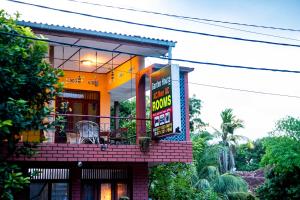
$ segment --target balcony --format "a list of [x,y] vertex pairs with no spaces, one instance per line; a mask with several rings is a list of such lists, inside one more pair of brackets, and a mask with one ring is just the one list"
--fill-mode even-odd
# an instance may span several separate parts
[[22,137],[22,141],[27,142],[37,142],[41,141],[44,143],[56,143],[79,144],[99,144],[122,145],[133,145],[137,143],[138,139],[136,136],[138,132],[140,136],[147,137],[151,138],[150,119],[141,119],[125,117],[108,117],[88,115],[64,114],[56,114],[58,115],[53,115],[48,118],[51,122],[55,117],[57,121],[56,126],[44,131],[32,131],[23,133]]

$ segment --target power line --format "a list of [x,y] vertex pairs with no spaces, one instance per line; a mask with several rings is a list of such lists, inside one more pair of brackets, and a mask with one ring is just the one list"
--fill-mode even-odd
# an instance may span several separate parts
[[[188,82],[188,84],[196,85],[200,86],[216,88],[221,89],[236,91],[243,92],[259,94],[266,95],[279,96],[284,97],[295,98],[299,98],[300,100],[300,96],[291,95],[275,93],[266,92],[260,91],[250,90],[235,88],[220,86],[216,85],[204,84],[205,83]],[[138,74],[134,72],[132,72],[116,69],[113,70],[126,73]],[[45,41],[45,39],[34,38],[30,38],[26,37],[26,38],[36,40]],[[57,58],[55,57],[54,59],[62,60],[66,60],[67,59]],[[70,61],[74,62],[79,62],[79,60],[70,60]],[[112,69],[111,68],[103,66],[103,68],[110,69]],[[69,44],[70,46],[74,46],[74,44]],[[174,81],[180,81],[178,80],[171,80]],[[3,32],[0,32],[0,34],[3,34]],[[48,58],[50,57],[46,57],[44,58]],[[300,72],[300,71],[298,72],[299,74]],[[11,35],[10,33],[9,35]]]
[[190,84],[196,85],[200,86],[209,87],[220,89],[231,90],[233,91],[244,92],[258,94],[266,95],[277,96],[293,98],[297,98],[300,99],[300,96],[290,95],[277,93],[273,93],[260,91],[251,90],[235,88],[227,87],[222,86],[214,85],[199,83],[191,82],[187,82]]
[[[213,85],[201,83],[193,82],[188,82],[188,84],[200,86],[206,87],[210,87],[212,88],[228,90],[240,92],[244,92],[248,93],[264,95],[277,96],[282,97],[295,98],[300,99],[300,96],[284,94],[277,93],[273,93],[261,91],[251,90],[237,88],[227,87],[217,85]],[[136,72],[131,72],[123,70],[117,69],[115,67],[114,71],[116,71],[124,73],[137,74]],[[103,68],[111,70],[110,69],[112,68],[103,66]],[[173,80],[171,81],[176,81],[178,82],[180,80]],[[86,72],[89,73],[91,72]]]
[[253,31],[251,31],[243,29],[235,28],[227,26],[205,22],[191,18],[192,17],[178,16],[170,14],[154,12],[153,11],[149,11],[134,9],[123,7],[114,6],[102,4],[93,3],[84,1],[70,0],[66,0],[69,1],[79,3],[92,5],[97,6],[110,8],[117,9],[132,11],[137,12],[152,14],[161,15],[169,17],[173,17],[188,21],[217,27],[244,32],[254,34],[266,36],[283,39],[296,41],[300,41],[299,39],[292,38],[283,36],[270,34]]
[[270,71],[274,72],[293,73],[300,74],[300,71],[294,70],[279,69],[273,68],[268,68],[252,67],[237,65],[232,65],[216,63],[208,62],[198,61],[183,59],[172,58],[157,56],[145,55],[133,53],[125,52],[117,50],[112,51],[112,50],[103,49],[89,46],[74,44],[67,43],[63,42],[58,42],[58,41],[40,38],[31,37],[14,33],[9,33],[1,31],[0,30],[0,34],[9,35],[11,36],[25,38],[39,41],[43,41],[45,42],[58,44],[68,46],[81,48],[90,49],[98,51],[112,52],[116,53],[125,54],[133,56],[139,56],[143,57],[156,58],[164,60],[169,60],[188,63],[203,65],[207,65],[221,67],[230,68],[245,69],[249,70]]
[[228,36],[222,35],[218,35],[201,32],[192,31],[188,30],[181,29],[177,29],[169,27],[158,26],[149,24],[140,23],[129,21],[111,18],[92,15],[84,13],[76,12],[68,10],[60,9],[46,6],[29,3],[17,1],[18,0],[6,0],[8,1],[23,4],[42,8],[50,10],[53,10],[66,13],[75,14],[83,16],[95,18],[105,20],[117,22],[124,23],[132,25],[142,26],[150,28],[155,28],[165,30],[178,32],[192,34],[200,35],[209,37],[213,37],[218,38],[235,40],[240,41],[251,42],[256,43],[260,43],[272,45],[286,46],[293,47],[300,47],[300,45],[296,44],[282,43],[267,41],[261,40],[249,39],[245,38]]
[[[203,83],[192,82],[188,82],[188,84],[195,85],[199,86],[208,87],[219,89],[229,90],[234,91],[243,92],[256,94],[267,95],[283,97],[294,98],[300,99],[300,96],[284,94],[267,92],[262,91],[250,90],[237,88],[227,87],[216,85],[207,84]],[[137,74],[139,73],[133,72],[131,72],[123,70],[117,69],[118,65],[115,69],[114,67],[114,71],[125,73],[133,74]],[[112,68],[103,66],[102,68],[106,69],[111,70],[111,69]],[[54,59],[59,60],[65,60],[67,59],[63,59],[54,57]],[[179,80],[173,80],[171,81],[175,81],[179,82]],[[46,57],[44,58],[48,58],[50,57]],[[91,72],[86,72],[89,73]]]
[[190,19],[183,19],[185,20],[194,22],[208,25],[212,26],[219,27],[227,29],[239,31],[253,34],[267,36],[277,38],[283,39],[296,41],[300,41],[299,39],[292,38],[283,36],[270,34],[264,33],[253,31],[243,29],[235,28],[227,26],[215,24],[210,23],[206,22],[199,21]]
[[168,13],[164,13],[153,11],[137,9],[125,7],[115,6],[103,4],[94,3],[85,1],[75,0],[66,0],[68,1],[86,4],[90,4],[91,5],[104,7],[117,9],[131,11],[145,13],[159,15],[163,16],[179,18],[184,19],[188,19],[200,21],[204,21],[217,23],[221,23],[226,24],[243,26],[259,28],[271,29],[287,31],[300,32],[300,29],[286,28],[269,26],[261,25],[250,24],[244,23],[232,22],[228,21],[216,20],[204,18],[192,17],[187,16],[179,15]]

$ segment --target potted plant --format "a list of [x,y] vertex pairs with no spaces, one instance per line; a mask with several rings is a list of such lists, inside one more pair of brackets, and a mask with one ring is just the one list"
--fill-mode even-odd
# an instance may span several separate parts
[[150,144],[151,138],[149,137],[139,137],[139,141],[140,149],[142,152],[146,152],[149,151]]
[[[66,123],[67,123],[66,116],[58,115],[55,120],[55,126],[54,124],[56,130],[55,131],[55,143],[66,143],[67,141],[67,137],[65,129]],[[66,114],[68,112],[69,106],[69,102],[62,102],[59,108],[60,114]]]
[[65,130],[65,124],[66,122],[64,116],[59,116],[56,118],[55,125],[55,143],[65,143],[67,142],[67,138]]

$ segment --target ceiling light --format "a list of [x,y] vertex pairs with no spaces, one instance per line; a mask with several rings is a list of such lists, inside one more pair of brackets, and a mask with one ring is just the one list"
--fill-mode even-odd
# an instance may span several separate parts
[[93,64],[94,62],[91,60],[89,60],[85,59],[87,60],[83,60],[79,61],[81,62],[81,64],[89,66]]

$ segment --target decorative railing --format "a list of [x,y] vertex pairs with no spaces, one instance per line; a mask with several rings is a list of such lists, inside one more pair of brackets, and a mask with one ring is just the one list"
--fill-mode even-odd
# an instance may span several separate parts
[[35,142],[41,141],[44,143],[58,143],[81,144],[111,144],[115,145],[122,144],[136,144],[137,139],[137,135],[150,137],[151,133],[150,134],[151,119],[139,119],[131,117],[117,117],[109,116],[111,117],[88,115],[66,114],[51,115],[48,120],[50,123],[55,120],[54,126],[46,130],[36,131],[29,131],[22,134],[22,141]]

